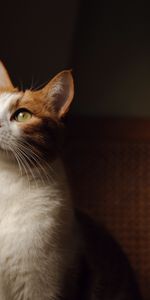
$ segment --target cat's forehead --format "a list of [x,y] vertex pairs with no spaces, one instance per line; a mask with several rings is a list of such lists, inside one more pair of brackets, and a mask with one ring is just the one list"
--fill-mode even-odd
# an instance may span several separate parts
[[0,116],[4,113],[11,110],[11,108],[15,105],[16,101],[22,97],[23,93],[21,92],[9,92],[5,91],[7,92],[0,92]]

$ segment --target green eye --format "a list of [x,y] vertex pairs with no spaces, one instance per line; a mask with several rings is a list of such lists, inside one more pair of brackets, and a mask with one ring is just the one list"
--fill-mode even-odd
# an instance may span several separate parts
[[32,115],[31,112],[24,110],[21,111],[17,113],[16,112],[15,119],[18,123],[19,122],[25,122],[31,119]]

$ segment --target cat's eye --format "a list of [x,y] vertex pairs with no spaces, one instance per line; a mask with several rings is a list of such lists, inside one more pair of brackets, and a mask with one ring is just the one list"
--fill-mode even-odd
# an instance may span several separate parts
[[32,113],[26,110],[21,110],[17,112],[16,112],[14,116],[14,119],[18,122],[26,122],[31,119],[32,115]]

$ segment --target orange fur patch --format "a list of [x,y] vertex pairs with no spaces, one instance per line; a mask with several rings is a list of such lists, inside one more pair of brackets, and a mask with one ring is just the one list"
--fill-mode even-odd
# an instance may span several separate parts
[[[9,108],[11,113],[11,117],[10,121],[13,122],[13,121],[18,123],[17,125],[21,130],[24,143],[29,146],[30,150],[40,157],[42,159],[46,160],[53,159],[57,155],[59,148],[60,150],[61,130],[62,126],[61,119],[65,114],[68,110],[73,98],[74,90],[73,79],[70,71],[63,71],[54,77],[45,87],[38,91],[27,90],[24,92],[19,92],[18,97],[15,103],[13,101]],[[17,122],[15,118],[15,112],[20,109],[24,109],[29,110],[32,114],[32,118],[24,122]],[[9,78],[6,70],[4,68],[3,72],[6,82],[10,83],[7,88],[0,87],[0,93],[16,93],[18,90],[13,87]],[[29,156],[29,160],[33,159]],[[1,69],[3,66],[1,63]]]

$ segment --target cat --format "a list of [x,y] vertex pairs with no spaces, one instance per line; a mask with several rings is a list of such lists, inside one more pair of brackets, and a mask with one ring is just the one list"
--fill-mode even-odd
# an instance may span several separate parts
[[0,300],[106,300],[137,300],[141,297],[128,262],[116,242],[102,228],[97,228],[89,218],[74,210],[63,164],[59,156],[62,144],[63,118],[68,111],[74,95],[74,85],[71,70],[62,71],[40,90],[31,90],[21,91],[14,87],[4,65],[0,62]]

